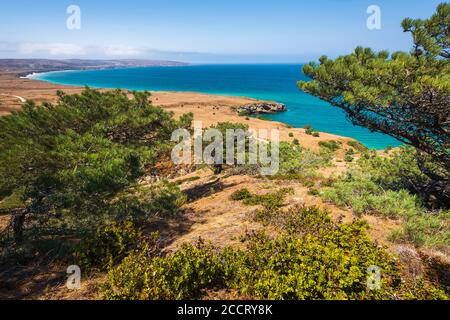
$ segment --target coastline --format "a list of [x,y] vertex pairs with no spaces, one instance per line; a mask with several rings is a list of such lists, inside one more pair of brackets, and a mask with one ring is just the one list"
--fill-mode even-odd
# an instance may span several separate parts
[[[246,124],[253,129],[278,129],[280,133],[280,140],[287,141],[299,140],[302,146],[318,151],[320,141],[338,140],[344,144],[355,139],[323,132],[321,132],[319,137],[314,137],[306,134],[304,128],[293,128],[281,122],[250,117],[239,116],[234,108],[257,102],[274,102],[245,97],[210,94],[194,92],[166,91],[151,91],[153,104],[173,112],[176,118],[185,113],[192,112],[196,121],[202,121],[204,126],[208,127],[221,122],[237,122]],[[17,96],[32,100],[39,104],[43,102],[53,103],[57,101],[56,90],[63,90],[69,94],[79,93],[85,88],[78,86],[55,84],[50,82],[29,77],[18,77],[21,71],[9,72],[0,71],[0,93],[10,96]],[[1,103],[4,96],[0,100],[0,116],[20,109],[22,103],[17,100],[13,101],[9,100],[7,104]],[[100,91],[111,89],[99,88]]]

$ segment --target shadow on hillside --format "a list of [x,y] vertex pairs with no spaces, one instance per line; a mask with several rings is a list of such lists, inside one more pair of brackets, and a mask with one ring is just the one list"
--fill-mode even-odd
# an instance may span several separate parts
[[3,300],[29,299],[38,296],[40,296],[50,288],[59,286],[65,282],[67,277],[66,271],[63,266],[49,266],[35,261],[25,265],[11,267],[4,270],[0,271],[0,299]]
[[213,181],[206,183],[196,185],[189,189],[183,191],[187,196],[189,202],[197,200],[204,197],[210,196],[214,194],[222,191],[227,188],[233,187],[238,184],[225,184],[218,178]]

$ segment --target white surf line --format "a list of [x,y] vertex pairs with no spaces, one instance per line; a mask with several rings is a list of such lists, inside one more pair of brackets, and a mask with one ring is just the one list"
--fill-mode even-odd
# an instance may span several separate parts
[[23,103],[26,102],[26,99],[22,98],[24,97],[14,95],[4,94],[0,94],[0,95],[13,97],[17,99],[21,102]]

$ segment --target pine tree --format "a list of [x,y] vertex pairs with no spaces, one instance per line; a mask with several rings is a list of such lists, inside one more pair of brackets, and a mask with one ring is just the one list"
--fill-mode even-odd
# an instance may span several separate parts
[[192,115],[183,116],[179,121],[174,120],[172,114],[150,104],[148,92],[135,92],[131,100],[126,93],[120,90],[105,92],[101,92],[87,88],[81,94],[67,95],[58,91],[59,101],[56,105],[45,103],[40,107],[31,101],[26,102],[21,111],[0,118],[0,197],[21,191],[25,208],[15,216],[12,226],[16,240],[21,240],[25,217],[34,216],[58,216],[64,214],[96,213],[107,210],[107,204],[121,191],[135,182],[161,156],[169,153],[171,144],[170,140],[172,131],[180,127],[189,127]]
[[403,30],[412,34],[414,45],[410,53],[402,52],[389,53],[385,51],[375,52],[369,48],[359,47],[351,54],[332,60],[323,55],[318,63],[311,63],[304,66],[302,71],[313,80],[311,82],[300,81],[298,85],[300,89],[344,110],[353,124],[365,127],[373,131],[382,132],[416,148],[418,164],[424,174],[430,178],[430,184],[420,187],[429,200],[438,199],[446,205],[450,205],[450,102],[450,56],[449,52],[450,36],[450,4],[444,3],[438,6],[435,14],[429,19],[423,20],[405,19],[402,23]]

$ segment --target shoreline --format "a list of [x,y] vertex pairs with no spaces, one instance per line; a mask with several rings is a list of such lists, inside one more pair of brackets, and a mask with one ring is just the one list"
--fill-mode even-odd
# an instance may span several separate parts
[[[185,113],[192,112],[196,121],[202,121],[205,126],[210,126],[220,122],[236,122],[246,124],[253,129],[279,129],[281,141],[291,141],[298,139],[301,145],[312,150],[319,150],[319,142],[324,141],[337,140],[345,144],[349,141],[358,141],[355,139],[324,132],[320,132],[320,137],[315,137],[306,134],[304,128],[293,128],[286,124],[281,122],[253,117],[240,116],[232,109],[257,102],[277,102],[246,97],[194,92],[170,91],[149,91],[152,95],[151,99],[154,104],[174,113],[175,118]],[[30,78],[22,78],[18,76],[21,71],[12,72],[0,71],[0,93],[12,96],[18,96],[35,101],[38,104],[45,102],[55,103],[57,101],[56,90],[62,90],[69,94],[80,93],[85,87],[57,84],[45,80]],[[21,105],[20,101],[9,101],[6,108],[0,98],[0,116],[20,109]],[[102,91],[112,90],[109,88],[95,88]]]

